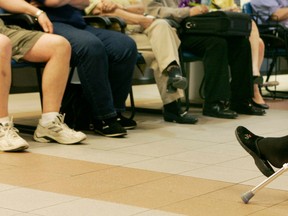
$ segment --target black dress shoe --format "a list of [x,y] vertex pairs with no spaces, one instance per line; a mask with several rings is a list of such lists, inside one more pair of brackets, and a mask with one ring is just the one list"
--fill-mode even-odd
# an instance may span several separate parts
[[186,111],[182,113],[176,114],[169,112],[168,112],[164,110],[163,115],[164,120],[168,122],[174,122],[182,124],[194,124],[199,121],[198,120],[197,118],[187,113]]
[[170,93],[175,93],[179,87],[179,89],[186,89],[188,84],[187,85],[187,80],[186,78],[182,76],[182,73],[180,67],[177,65],[170,65],[163,71],[168,74],[167,88],[167,92]]
[[253,106],[257,107],[258,108],[265,109],[269,109],[269,107],[266,103],[262,104],[256,103],[252,98],[252,102],[251,102]]
[[235,103],[231,103],[230,108],[239,114],[256,115],[261,116],[265,114],[266,113],[264,109],[259,108],[252,105],[252,103],[246,102],[241,102],[243,103],[237,102]]
[[227,105],[222,102],[216,102],[214,103],[205,103],[204,106],[203,111],[203,115],[208,116],[220,118],[234,119],[238,117],[237,113],[229,109]]
[[236,128],[235,133],[237,139],[240,144],[253,158],[257,167],[264,175],[268,177],[275,173],[275,172],[269,163],[265,158],[266,157],[262,156],[257,145],[258,141],[262,139],[263,137],[258,136],[254,134],[244,127],[240,126]]

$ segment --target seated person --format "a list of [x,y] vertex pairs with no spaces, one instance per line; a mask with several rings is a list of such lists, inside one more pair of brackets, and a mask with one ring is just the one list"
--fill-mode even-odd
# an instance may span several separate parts
[[[259,33],[258,28],[255,22],[252,19],[252,24],[251,33],[249,39],[251,45],[252,57],[253,80],[254,82],[253,91],[254,89],[254,95],[252,99],[252,103],[253,105],[264,109],[268,109],[269,107],[265,102],[263,98],[259,89],[262,85],[270,85],[273,83],[263,83],[263,79],[260,74],[260,69],[263,62],[264,56],[265,46],[263,41],[260,37]],[[214,9],[219,9],[227,11],[240,12],[241,12],[241,9],[235,4],[234,0],[212,0],[211,8]]]
[[53,24],[55,34],[60,35],[67,39],[71,45],[72,49],[71,60],[72,65],[76,67],[83,91],[83,93],[91,107],[95,133],[108,137],[122,137],[127,135],[127,129],[135,128],[137,124],[134,120],[126,118],[122,114],[125,110],[125,103],[131,88],[132,77],[137,58],[137,50],[135,42],[127,36],[119,32],[109,30],[102,28],[97,28],[87,25],[83,17],[82,10],[89,5],[89,0],[31,0],[30,3],[45,11]]
[[251,5],[253,9],[261,18],[261,22],[272,21],[279,22],[282,26],[288,27],[288,1],[284,0],[251,0]]
[[235,131],[236,137],[240,144],[253,158],[257,167],[264,175],[268,177],[275,173],[270,164],[277,168],[281,168],[284,163],[288,163],[288,136],[278,137],[266,137],[258,136],[254,134],[246,128],[242,126],[238,126]]
[[[244,37],[223,37],[207,35],[181,35],[181,46],[186,50],[190,51],[198,56],[202,57],[205,72],[204,95],[205,99],[203,111],[203,115],[227,118],[236,118],[237,114],[258,115],[264,115],[266,110],[253,106],[252,101],[253,94],[252,71],[252,60],[250,43],[248,39]],[[147,14],[160,18],[171,18],[180,23],[186,17],[207,13],[210,9],[205,5],[200,5],[192,7],[188,7],[178,8],[178,0],[158,0],[160,1],[145,0],[147,9]],[[231,76],[230,77],[229,68],[230,67]]]
[[67,40],[62,37],[47,33],[53,33],[53,27],[45,13],[22,0],[0,0],[0,7],[8,11],[19,13],[27,13],[35,17],[46,33],[42,32],[24,30],[16,26],[5,26],[0,18],[0,27],[1,31],[0,38],[0,47],[1,51],[0,58],[1,63],[0,66],[1,70],[0,77],[0,99],[1,103],[0,108],[0,151],[21,151],[26,149],[30,146],[25,140],[18,135],[17,129],[13,127],[13,122],[8,113],[8,100],[11,81],[11,57],[17,61],[26,60],[32,62],[47,62],[44,69],[42,78],[43,106],[42,115],[34,135],[34,139],[39,142],[46,142],[55,141],[61,144],[72,144],[80,142],[86,138],[86,135],[81,132],[77,132],[69,128],[64,123],[64,116],[59,114],[60,107],[66,84],[68,77],[70,56],[71,48]]
[[[119,0],[90,0],[90,5],[84,10],[87,14],[111,16],[116,16],[124,19],[128,26],[126,32],[136,42],[138,51],[144,56],[147,67],[153,68],[154,75],[161,98],[164,105],[163,116],[165,121],[187,124],[193,124],[197,122],[197,119],[186,112],[182,112],[179,100],[183,97],[183,93],[182,89],[186,88],[187,84],[186,78],[182,77],[182,73],[181,73],[178,50],[180,43],[180,41],[175,30],[164,19],[155,19],[154,17],[144,16],[144,9],[143,4],[139,1]],[[152,51],[154,55],[150,56]]]

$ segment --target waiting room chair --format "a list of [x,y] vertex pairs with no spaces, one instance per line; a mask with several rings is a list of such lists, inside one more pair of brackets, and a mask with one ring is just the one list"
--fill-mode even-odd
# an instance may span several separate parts
[[[187,50],[183,50],[180,48],[179,52],[181,67],[183,75],[187,79],[188,83],[188,85],[186,89],[185,90],[185,97],[186,111],[188,111],[190,106],[189,99],[190,101],[189,86],[191,85],[190,80],[190,73],[189,69],[187,65],[189,63],[200,61],[202,61],[202,58],[199,57],[192,53],[192,52]],[[204,94],[203,90],[204,82],[204,77],[201,81],[201,82],[199,90],[199,96],[202,98],[200,99],[204,99]]]

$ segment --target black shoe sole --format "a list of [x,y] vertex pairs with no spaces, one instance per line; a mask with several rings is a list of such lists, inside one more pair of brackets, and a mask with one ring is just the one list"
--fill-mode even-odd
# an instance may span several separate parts
[[126,130],[131,130],[136,128],[138,126],[121,126]]
[[180,77],[182,78],[169,78],[167,84],[167,88],[166,92],[169,93],[174,93],[179,89],[185,90],[186,89],[188,85],[187,83],[187,79],[184,77]]
[[252,105],[258,108],[263,109],[269,109],[269,106],[268,105],[264,103],[265,104],[260,104],[256,103],[253,99],[252,101]]
[[230,116],[226,115],[221,115],[207,112],[203,111],[202,114],[206,116],[219,118],[228,119],[235,119],[239,116],[237,115],[233,116],[229,115]]
[[257,111],[253,111],[249,108],[240,108],[236,105],[230,105],[230,109],[238,113],[238,114],[253,115],[260,116],[264,116],[266,113],[267,112],[263,109],[262,109],[255,107],[259,110]]
[[194,124],[198,122],[198,119],[192,120],[188,122],[189,121],[181,121],[171,118],[164,117],[164,120],[167,122],[172,122],[182,124]]
[[128,134],[124,132],[122,133],[107,134],[106,134],[100,131],[95,129],[94,132],[103,136],[110,137],[123,137],[127,135]]
[[189,118],[188,116],[188,118],[184,116],[185,117],[180,117],[173,114],[171,114],[163,113],[163,116],[164,120],[168,122],[172,122],[182,124],[194,124],[198,122],[198,119],[196,118],[191,117]]
[[184,77],[180,77],[182,78],[177,78],[179,79],[175,78],[174,81],[173,80],[172,84],[174,88],[185,89],[187,88],[187,79]]
[[235,131],[235,135],[238,141],[243,148],[253,157],[255,164],[260,171],[267,177],[269,177],[275,173],[275,172],[268,162],[269,161],[263,160],[254,152],[243,143],[241,139],[238,135],[238,127]]

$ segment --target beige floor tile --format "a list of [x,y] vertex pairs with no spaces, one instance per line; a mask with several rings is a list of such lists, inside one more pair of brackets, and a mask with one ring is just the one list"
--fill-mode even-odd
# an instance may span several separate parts
[[266,209],[258,211],[258,212],[251,214],[251,216],[286,216],[287,214],[288,203],[287,201],[279,204],[278,204]]
[[135,206],[147,208],[152,209],[158,208],[162,206],[188,199],[191,195],[176,193],[166,190],[164,191],[160,189],[152,189],[149,185],[141,184],[142,185],[128,187],[108,193],[101,194],[89,197],[91,198],[103,200],[111,202],[120,203]]
[[198,196],[220,190],[221,189],[228,187],[230,187],[232,184],[224,182],[218,181],[213,181],[199,178],[195,178],[184,176],[174,175],[165,178],[145,183],[143,185],[148,188],[151,188],[151,190],[168,191],[178,194],[185,194],[193,197]]
[[[248,205],[255,205],[265,207],[265,208],[273,206],[288,200],[288,192],[286,191],[267,189],[266,188],[262,190],[255,193],[254,197],[249,200]],[[231,201],[231,200],[244,203],[242,201],[241,196],[245,193],[250,191],[253,187],[249,186],[239,185],[229,187],[221,189],[212,193],[207,194],[206,197],[208,197],[212,199],[218,199],[219,201],[223,200],[224,201]]]
[[[280,136],[287,135],[288,128],[286,120],[288,115],[288,103],[279,100],[275,101],[267,100],[271,108],[264,117],[241,115],[235,120],[220,119],[202,116],[202,108],[192,106],[189,112],[198,117],[200,121],[195,125],[184,125],[165,122],[161,114],[162,105],[156,85],[151,86],[133,86],[135,101],[137,106],[156,109],[155,113],[136,113],[135,119],[138,124],[137,130],[128,131],[128,136],[123,139],[113,139],[97,135],[92,132],[88,133],[88,139],[81,145],[66,146],[53,143],[35,143],[31,135],[20,134],[30,143],[31,147],[26,153],[0,153],[0,215],[9,216],[14,213],[25,216],[61,216],[65,215],[78,216],[82,213],[89,215],[88,209],[100,212],[97,216],[120,215],[130,216],[134,215],[153,216],[199,215],[220,216],[232,215],[241,216],[251,215],[260,216],[287,215],[288,191],[287,179],[288,173],[281,176],[256,194],[247,205],[241,201],[241,195],[265,179],[256,167],[252,158],[237,142],[234,133],[236,127],[242,125],[260,135],[267,136]],[[36,125],[41,112],[40,100],[37,93],[31,94],[11,95],[9,105],[12,114],[17,122]]]
[[245,205],[238,201],[231,200],[229,201],[225,201],[216,199],[212,199],[205,196],[197,197],[168,205],[159,209],[160,210],[173,212],[186,215],[193,216],[220,216],[231,216],[229,215],[238,216],[243,216],[250,215],[251,213],[259,211],[263,209],[263,207],[254,205]]

